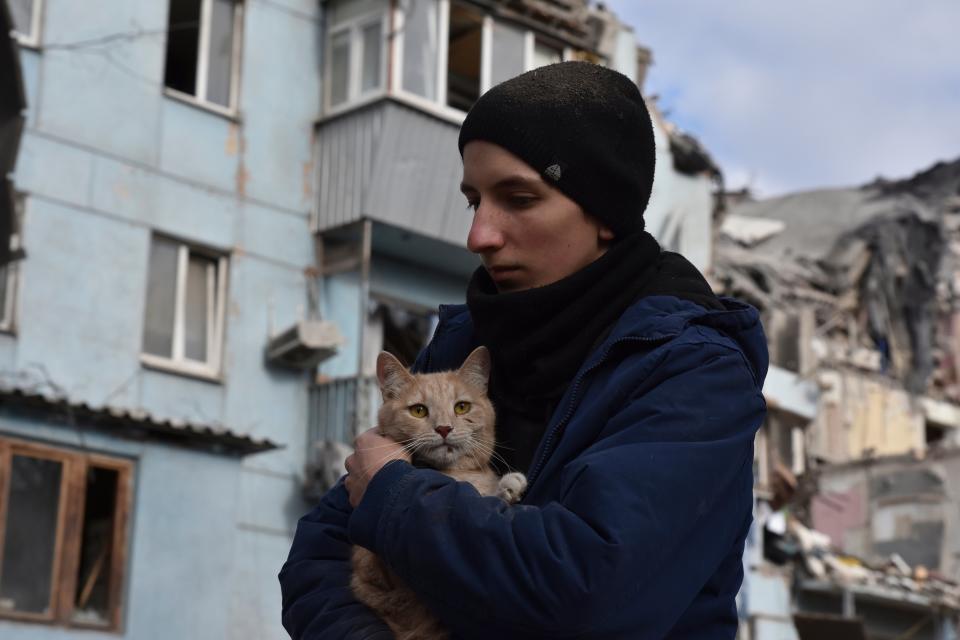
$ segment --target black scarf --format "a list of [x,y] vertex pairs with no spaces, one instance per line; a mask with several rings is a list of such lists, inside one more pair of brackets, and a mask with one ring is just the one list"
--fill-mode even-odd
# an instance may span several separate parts
[[597,260],[561,281],[542,287],[509,293],[499,293],[488,273],[482,267],[475,272],[468,287],[467,300],[478,341],[490,348],[493,360],[490,393],[498,414],[498,448],[511,467],[525,471],[551,413],[568,385],[593,348],[604,338],[625,310],[648,286],[657,273],[661,255],[660,246],[650,234],[642,232],[621,239]]

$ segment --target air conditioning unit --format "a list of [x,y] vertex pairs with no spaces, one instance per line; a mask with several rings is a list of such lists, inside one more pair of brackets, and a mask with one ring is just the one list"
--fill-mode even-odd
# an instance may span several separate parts
[[336,354],[339,347],[345,343],[345,339],[333,323],[319,320],[303,320],[271,338],[266,347],[266,358],[269,363],[294,369],[309,369]]

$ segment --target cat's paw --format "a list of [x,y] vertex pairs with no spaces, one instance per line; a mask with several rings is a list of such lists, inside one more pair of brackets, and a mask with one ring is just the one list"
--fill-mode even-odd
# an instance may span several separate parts
[[512,504],[519,501],[527,487],[527,480],[524,474],[517,472],[506,473],[499,481],[497,495],[508,503]]

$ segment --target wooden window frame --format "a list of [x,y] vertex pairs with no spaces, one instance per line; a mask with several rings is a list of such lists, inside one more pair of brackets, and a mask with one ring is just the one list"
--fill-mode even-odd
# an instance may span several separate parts
[[207,83],[209,64],[210,32],[213,0],[201,0],[201,12],[196,75],[193,95],[164,85],[163,89],[166,96],[215,112],[229,118],[236,118],[238,114],[239,91],[241,75],[240,71],[242,48],[244,1],[234,0],[233,35],[231,57],[230,90],[229,105],[225,106],[207,99]]
[[[18,455],[57,461],[62,464],[62,469],[50,597],[50,614],[41,614],[0,610],[0,619],[51,624],[64,627],[120,633],[123,616],[123,588],[126,575],[129,524],[132,507],[132,486],[134,462],[127,460],[94,454],[79,453],[64,449],[0,436],[0,563],[7,526],[8,490],[13,456]],[[118,475],[116,501],[114,509],[113,536],[108,593],[109,609],[109,625],[102,625],[73,621],[74,597],[76,593],[83,531],[86,493],[86,473],[91,466],[116,471]]]
[[[198,247],[178,239],[157,235],[151,237],[151,244],[154,238],[160,238],[178,244],[178,261],[175,290],[174,325],[172,335],[172,352],[170,357],[162,356],[141,351],[140,360],[146,366],[216,381],[220,380],[225,319],[225,312],[229,261],[227,256],[214,251]],[[207,343],[208,352],[206,361],[199,361],[187,358],[184,354],[185,347],[186,283],[190,255],[202,256],[216,261],[216,272],[213,283],[208,283],[208,291],[214,293],[213,304],[208,304]],[[150,266],[148,261],[147,270],[148,278]]]

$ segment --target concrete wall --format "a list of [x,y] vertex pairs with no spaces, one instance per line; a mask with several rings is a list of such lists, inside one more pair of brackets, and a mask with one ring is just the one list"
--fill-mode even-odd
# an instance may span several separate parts
[[656,170],[651,199],[644,215],[646,229],[655,236],[664,248],[681,253],[701,271],[706,271],[710,268],[712,257],[712,240],[713,186],[709,177],[703,175],[691,176],[680,173],[674,168],[666,123],[652,105],[648,105],[651,109],[656,147]]
[[811,455],[833,463],[840,463],[868,456],[892,456],[911,452],[922,453],[925,449],[925,422],[923,410],[918,400],[897,385],[879,375],[848,371],[823,371],[818,375],[821,388],[820,405],[809,439]]
[[[77,401],[144,409],[159,417],[221,423],[233,430],[280,443],[287,448],[238,461],[176,448],[131,444],[114,438],[97,441],[104,451],[120,451],[139,460],[128,583],[127,638],[286,637],[279,625],[280,601],[276,575],[288,549],[296,518],[309,508],[298,497],[304,458],[308,375],[266,368],[262,349],[269,336],[302,316],[307,303],[304,268],[314,262],[308,215],[315,197],[312,125],[319,111],[319,4],[314,0],[246,0],[238,116],[230,118],[163,95],[164,40],[168,3],[149,0],[75,2],[47,0],[40,49],[21,53],[28,98],[28,123],[14,176],[15,186],[28,195],[23,234],[28,257],[22,264],[16,335],[0,335],[0,371],[7,376],[50,379]],[[155,231],[218,249],[230,257],[222,382],[212,382],[143,368],[140,359],[150,236]],[[71,439],[67,430],[2,422],[0,433],[25,432],[52,444]],[[37,625],[3,623],[0,637],[63,637],[66,632]],[[146,34],[100,46],[62,47],[67,44],[142,30]]]
[[868,558],[882,559],[897,552],[913,567],[919,564],[938,570],[954,580],[960,579],[960,453],[955,452],[934,455],[924,460],[914,460],[904,457],[845,465],[823,470],[820,477],[819,493],[811,500],[811,513],[814,527],[830,536],[833,543],[846,552]]

